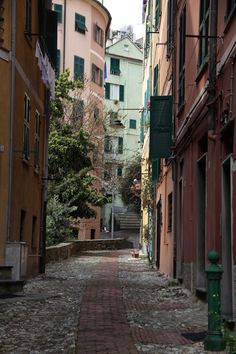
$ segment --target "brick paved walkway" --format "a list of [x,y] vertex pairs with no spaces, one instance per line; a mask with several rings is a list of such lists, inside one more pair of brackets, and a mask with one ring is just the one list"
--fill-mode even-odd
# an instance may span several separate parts
[[80,315],[80,319],[78,335],[78,354],[92,354],[96,353],[111,354],[138,354],[126,316],[125,305],[123,301],[121,288],[118,276],[118,258],[119,254],[116,252],[111,252],[106,257],[102,257],[101,261],[95,270],[84,294]]

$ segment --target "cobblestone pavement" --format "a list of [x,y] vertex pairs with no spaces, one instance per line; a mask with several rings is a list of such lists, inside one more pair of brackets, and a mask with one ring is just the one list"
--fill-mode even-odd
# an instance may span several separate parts
[[88,252],[68,260],[47,265],[46,274],[32,279],[26,285],[22,296],[0,299],[0,353],[11,354],[38,354],[44,353],[93,354],[97,353],[110,354],[132,354],[136,353],[159,354],[181,353],[192,354],[201,354],[205,353],[202,342],[207,326],[206,304],[198,301],[184,288],[174,285],[172,281],[157,271],[150,268],[146,259],[135,259],[131,257],[131,251],[98,251]]

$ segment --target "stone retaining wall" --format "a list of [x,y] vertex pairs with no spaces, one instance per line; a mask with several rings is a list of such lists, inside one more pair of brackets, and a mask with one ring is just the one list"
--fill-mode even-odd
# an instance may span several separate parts
[[133,248],[133,244],[125,239],[116,239],[112,240],[108,239],[102,240],[92,240],[74,241],[67,243],[62,243],[54,246],[46,247],[46,263],[53,262],[69,258],[71,256],[77,255],[78,253],[91,250],[111,250],[126,249]]

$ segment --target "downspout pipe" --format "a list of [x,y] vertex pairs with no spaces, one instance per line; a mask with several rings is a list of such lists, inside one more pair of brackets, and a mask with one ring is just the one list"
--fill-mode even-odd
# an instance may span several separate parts
[[66,23],[67,7],[67,0],[64,0],[64,16],[63,33],[63,73],[65,70],[65,61],[66,45]]
[[11,18],[12,22],[11,31],[12,31],[11,36],[11,88],[10,111],[10,116],[9,139],[9,155],[8,178],[8,195],[7,216],[7,241],[9,242],[11,239],[11,218],[12,196],[12,181],[13,159],[13,140],[14,126],[15,104],[15,91],[16,61],[16,0],[12,0],[11,3]]
[[208,120],[208,133],[210,134],[214,133],[215,129],[215,106],[216,84],[216,76],[217,54],[217,33],[218,11],[218,0],[210,0],[210,27],[209,60],[209,85],[208,89],[209,99],[208,107],[209,111]]
[[44,135],[45,140],[44,163],[44,172],[42,180],[42,187],[41,210],[41,228],[40,255],[41,255],[39,267],[39,271],[41,274],[45,273],[46,257],[46,229],[47,207],[47,203],[48,181],[48,145],[49,135],[50,113],[50,91],[51,90],[47,89],[46,94],[45,120],[45,137]]

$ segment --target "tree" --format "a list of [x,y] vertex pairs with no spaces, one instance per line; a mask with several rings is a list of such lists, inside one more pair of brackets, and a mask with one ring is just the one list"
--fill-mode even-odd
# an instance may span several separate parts
[[124,176],[120,181],[120,191],[122,198],[123,202],[127,205],[132,207],[138,212],[140,212],[141,200],[141,191],[140,187],[141,175],[141,160],[140,156],[138,156],[133,159],[126,168]]
[[55,97],[51,104],[52,122],[50,127],[49,142],[49,170],[48,207],[47,232],[50,243],[63,240],[71,233],[70,225],[78,218],[90,218],[96,215],[93,206],[101,206],[108,201],[99,191],[95,186],[96,177],[91,174],[93,167],[91,159],[92,153],[95,147],[95,143],[91,138],[91,131],[85,131],[83,127],[84,123],[83,119],[84,115],[78,110],[75,111],[74,106],[78,96],[84,89],[84,85],[79,81],[75,81],[71,80],[69,70],[60,75],[56,85],[56,90]]

